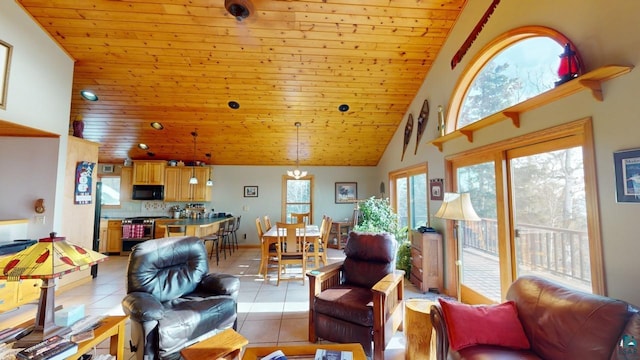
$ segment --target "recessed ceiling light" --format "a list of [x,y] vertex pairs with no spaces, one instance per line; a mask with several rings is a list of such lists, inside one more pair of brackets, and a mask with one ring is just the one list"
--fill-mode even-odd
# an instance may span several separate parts
[[138,147],[143,150],[145,150],[149,149],[148,145],[144,144],[145,143],[141,143],[137,145],[139,146]]
[[149,125],[153,128],[157,130],[161,130],[165,128],[164,127],[161,123],[157,122],[153,122]]
[[80,93],[81,96],[85,99],[89,101],[96,101],[98,100],[98,96],[94,93],[92,91],[86,90],[81,90]]
[[349,105],[345,104],[341,104],[338,108],[339,111],[341,112],[345,112],[349,110]]
[[155,153],[151,152],[147,152],[147,155],[150,157],[154,157],[155,155]]
[[239,108],[240,106],[240,104],[238,102],[234,101],[230,101],[229,100],[228,105],[231,109],[235,109],[234,110]]

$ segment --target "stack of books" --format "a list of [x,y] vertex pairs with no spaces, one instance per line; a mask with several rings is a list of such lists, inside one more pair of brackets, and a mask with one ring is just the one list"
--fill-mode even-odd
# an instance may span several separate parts
[[17,353],[16,359],[21,360],[53,360],[64,359],[76,353],[78,349],[78,345],[76,343],[57,335],[55,335],[37,344],[23,350]]

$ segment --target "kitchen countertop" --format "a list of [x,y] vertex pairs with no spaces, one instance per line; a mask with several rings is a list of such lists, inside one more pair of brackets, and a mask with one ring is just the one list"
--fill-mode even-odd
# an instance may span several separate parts
[[232,217],[214,217],[212,218],[190,219],[165,219],[167,224],[187,225],[188,226],[193,225],[197,226],[201,225],[205,225],[225,220],[226,220]]

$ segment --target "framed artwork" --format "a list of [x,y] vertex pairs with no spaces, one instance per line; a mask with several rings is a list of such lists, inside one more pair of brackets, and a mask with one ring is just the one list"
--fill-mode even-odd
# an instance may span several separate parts
[[357,182],[335,182],[335,203],[352,203],[357,201]]
[[83,205],[92,203],[92,182],[93,174],[95,163],[86,161],[82,161],[77,163],[75,176],[74,193],[74,204],[79,204]]
[[443,188],[443,179],[431,179],[430,182],[430,199],[433,200],[443,200],[444,193]]
[[614,152],[614,160],[616,184],[616,196],[617,202],[640,202],[640,149],[635,149],[633,150],[629,150]]
[[258,186],[244,186],[244,197],[258,197]]
[[0,40],[0,109],[6,109],[6,103],[7,93],[9,74],[10,63],[12,51],[12,46],[7,43]]

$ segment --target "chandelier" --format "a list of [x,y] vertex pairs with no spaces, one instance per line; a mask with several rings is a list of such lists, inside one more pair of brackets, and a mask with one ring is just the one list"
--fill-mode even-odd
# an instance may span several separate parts
[[307,171],[303,171],[299,170],[299,128],[302,124],[299,122],[295,122],[296,130],[296,168],[292,171],[287,171],[287,175],[296,179],[297,180],[303,177],[307,176]]

